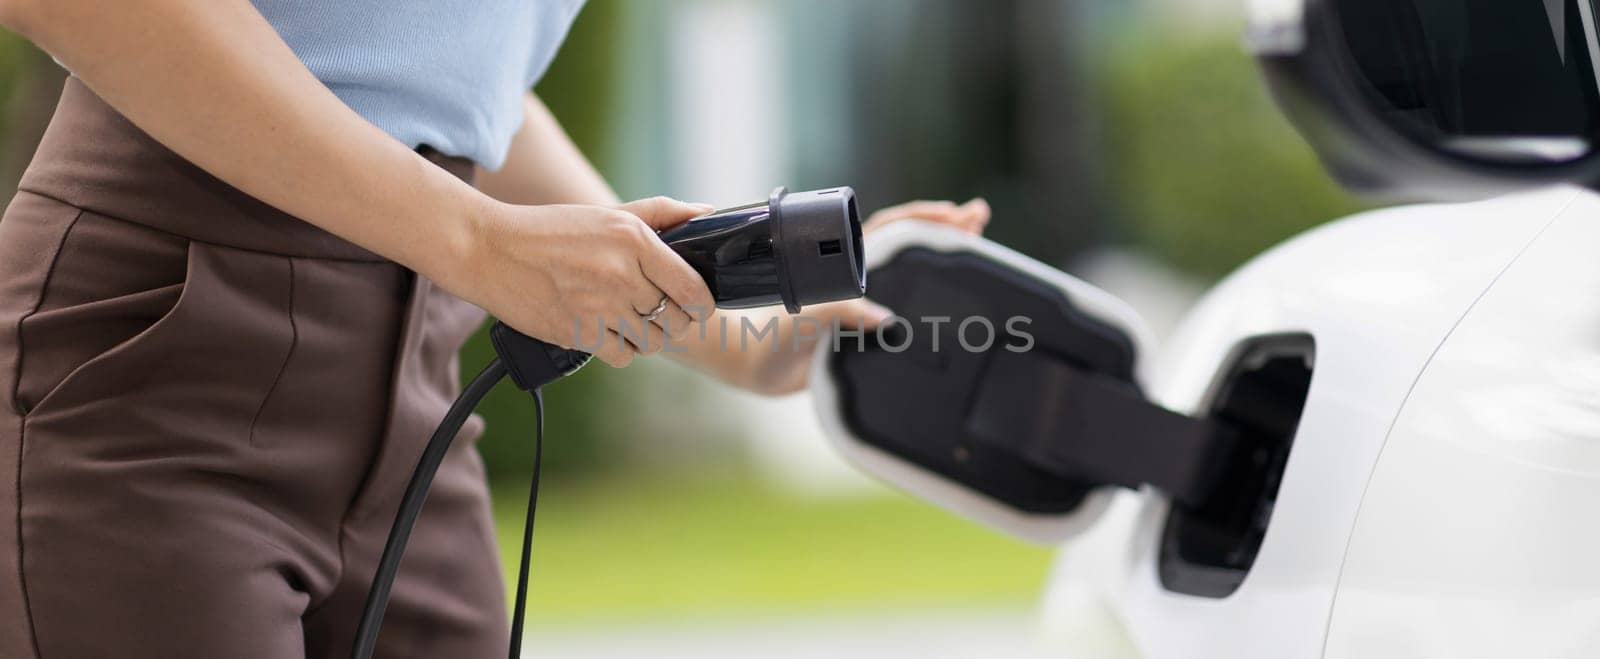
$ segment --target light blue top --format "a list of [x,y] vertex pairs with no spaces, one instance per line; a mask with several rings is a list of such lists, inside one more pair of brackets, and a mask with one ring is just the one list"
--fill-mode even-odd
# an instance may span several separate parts
[[547,69],[584,0],[253,0],[254,4],[313,73],[358,114],[413,148],[426,144],[448,155],[464,156],[489,169],[498,169],[505,161],[511,138],[522,122],[521,97]]

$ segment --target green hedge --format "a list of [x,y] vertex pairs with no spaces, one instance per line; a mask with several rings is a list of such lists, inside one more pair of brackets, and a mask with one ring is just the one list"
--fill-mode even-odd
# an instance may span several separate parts
[[1191,273],[1206,277],[1221,276],[1265,249],[1308,228],[1358,210],[1361,206],[1327,176],[1311,151],[1274,107],[1252,62],[1233,33],[1207,37],[1143,38],[1122,43],[1106,58],[1099,74],[1110,189],[1130,238],[1162,260]]

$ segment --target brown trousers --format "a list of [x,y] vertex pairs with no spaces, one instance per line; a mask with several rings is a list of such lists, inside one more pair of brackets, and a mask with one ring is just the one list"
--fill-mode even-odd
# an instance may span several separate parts
[[[8,659],[342,657],[350,650],[361,605],[405,483],[426,439],[457,392],[456,350],[484,318],[481,312],[401,267],[258,202],[198,170],[147,137],[76,81],[69,81],[53,122],[0,226],[0,657]],[[461,441],[444,463],[407,553],[378,650],[379,657],[490,657],[503,653],[507,623],[482,464],[470,441]],[[435,162],[465,177],[470,164],[440,157]]]

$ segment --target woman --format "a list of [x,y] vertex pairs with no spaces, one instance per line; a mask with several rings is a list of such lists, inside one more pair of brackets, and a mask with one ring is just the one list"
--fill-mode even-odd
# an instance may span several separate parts
[[[635,345],[611,332],[597,357],[618,368],[672,336],[687,346],[680,359],[740,387],[777,394],[805,386],[805,354],[794,350],[722,351],[694,330],[712,304],[705,284],[654,235],[709,209],[661,197],[621,204],[528,89],[545,67],[581,4],[576,0],[460,0],[429,2],[246,0],[0,0],[0,21],[41,46],[75,74],[0,230],[0,454],[0,657],[339,657],[349,651],[359,609],[401,490],[425,438],[456,391],[456,350],[488,311],[528,335],[571,346],[576,319],[641,317],[667,300],[654,340]],[[501,653],[506,623],[482,467],[468,442],[461,442],[442,468],[390,604],[380,657],[484,657]],[[916,216],[980,232],[989,210],[975,203],[916,203],[879,213],[870,226]],[[870,326],[886,313],[861,302],[811,310],[821,321]]]

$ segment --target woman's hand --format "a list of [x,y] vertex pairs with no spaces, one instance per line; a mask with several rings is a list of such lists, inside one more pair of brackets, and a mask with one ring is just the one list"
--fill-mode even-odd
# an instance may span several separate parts
[[872,214],[863,226],[863,233],[868,235],[888,225],[905,220],[919,219],[956,228],[975,236],[980,236],[991,218],[991,210],[985,199],[975,198],[959,206],[949,201],[914,201],[882,209]]
[[[809,307],[797,316],[787,316],[780,310],[750,314],[755,326],[762,327],[775,318],[778,330],[745,347],[734,337],[722,337],[690,345],[685,355],[688,361],[734,385],[768,395],[782,395],[802,391],[808,384],[810,360],[821,334],[818,330],[834,328],[873,330],[893,314],[890,310],[863,298]],[[883,209],[873,214],[863,226],[863,233],[869,236],[886,226],[909,219],[918,219],[952,227],[973,235],[981,235],[992,214],[986,200],[978,198],[959,205],[948,201],[915,201]],[[728,319],[728,333],[740,332],[740,320]],[[799,334],[801,326],[808,326],[805,334]]]
[[[520,206],[496,203],[488,206],[475,223],[457,267],[444,274],[439,284],[482,307],[519,332],[553,344],[587,351],[614,367],[625,367],[637,353],[654,353],[666,346],[669,329],[673,339],[681,339],[713,309],[713,298],[700,276],[657,237],[658,232],[710,211],[711,207],[659,197],[629,203],[618,208],[578,205]],[[654,324],[641,319],[655,309],[664,297],[670,301]]]

